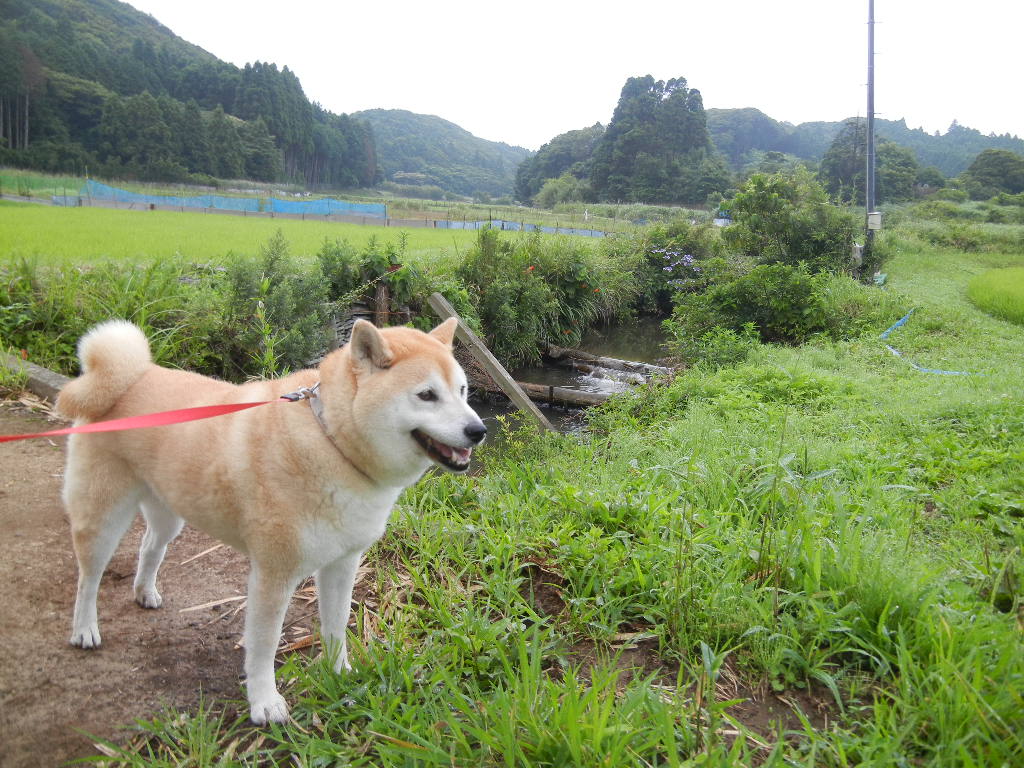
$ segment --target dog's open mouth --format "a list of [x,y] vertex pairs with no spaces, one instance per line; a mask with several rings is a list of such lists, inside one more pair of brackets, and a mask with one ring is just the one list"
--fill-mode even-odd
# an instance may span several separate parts
[[456,448],[436,440],[417,428],[412,433],[413,437],[431,459],[437,463],[455,472],[462,472],[468,469],[472,452],[472,448]]

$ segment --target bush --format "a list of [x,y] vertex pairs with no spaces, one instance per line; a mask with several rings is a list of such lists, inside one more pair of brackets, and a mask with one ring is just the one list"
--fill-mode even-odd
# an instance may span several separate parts
[[915,218],[945,221],[962,219],[967,220],[978,220],[982,218],[980,212],[950,201],[933,198],[913,206],[912,211]]
[[588,244],[572,238],[544,237],[537,233],[504,240],[495,229],[480,230],[477,241],[455,273],[468,290],[492,349],[498,358],[511,365],[538,360],[543,347],[550,343],[568,346],[577,345],[588,326],[600,318],[606,319],[626,313],[636,295],[635,264],[629,257],[607,252],[597,253]]
[[231,380],[260,376],[271,376],[307,366],[327,348],[328,282],[319,268],[311,269],[289,257],[287,243],[280,231],[262,247],[258,258],[240,258],[230,263],[214,287],[215,294],[205,296],[202,306],[197,308],[195,320],[207,340],[206,357],[198,367],[205,372]]
[[0,335],[5,343],[18,350],[24,350],[34,362],[70,376],[79,373],[76,351],[78,339],[93,325],[114,318],[122,318],[138,324],[150,338],[154,358],[158,363],[182,365],[196,364],[195,350],[205,342],[205,337],[195,334],[189,325],[194,297],[200,292],[201,272],[179,264],[158,262],[148,265],[106,263],[99,266],[67,269],[41,267],[35,262],[21,260],[0,268],[0,280],[5,290],[0,291]]
[[946,187],[935,192],[930,195],[930,200],[935,200],[950,201],[956,203],[966,202],[969,198],[968,194],[961,189],[950,187]]
[[857,219],[852,215],[830,204],[824,189],[807,170],[797,169],[792,175],[753,175],[743,186],[734,198],[722,206],[728,209],[734,223],[723,230],[723,238],[727,245],[763,264],[804,264],[812,271],[846,272],[851,270],[851,248],[859,228]]
[[670,347],[685,363],[697,364],[703,360],[717,366],[745,359],[753,332],[764,342],[799,344],[820,333],[838,340],[853,338],[869,332],[880,332],[906,311],[907,301],[898,294],[862,284],[847,276],[824,273],[812,275],[802,265],[758,265],[746,275],[715,285],[704,293],[680,294],[672,317],[664,323],[671,338]]
[[669,338],[667,345],[672,355],[685,364],[714,370],[723,367],[736,365],[745,361],[759,345],[760,337],[757,328],[751,323],[746,323],[738,330],[716,325],[697,336],[689,336],[678,323],[668,319],[664,325]]
[[[629,247],[637,251],[642,258],[637,276],[639,281],[640,310],[649,313],[667,314],[671,311],[673,298],[678,292],[704,290],[724,264],[724,248],[717,229],[709,223],[693,224],[684,219],[677,219],[670,224],[653,226],[644,236],[627,240]],[[714,265],[709,262],[714,259],[718,260]]]

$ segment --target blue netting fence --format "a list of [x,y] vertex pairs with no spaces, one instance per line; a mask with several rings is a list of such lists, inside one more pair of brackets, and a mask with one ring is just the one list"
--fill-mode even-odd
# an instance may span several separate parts
[[218,195],[178,196],[147,194],[132,192],[88,179],[80,194],[84,197],[130,204],[153,205],[165,207],[212,208],[227,210],[232,210],[252,212],[259,212],[261,208],[259,198],[237,198]]
[[592,237],[605,237],[609,232],[586,228],[538,225],[517,221],[494,219],[473,221],[442,219],[403,220],[388,219],[386,203],[357,203],[328,198],[295,201],[272,198],[229,197],[218,195],[179,196],[137,193],[89,180],[78,195],[53,196],[52,201],[55,205],[73,207],[100,201],[167,209],[180,208],[203,209],[285,215],[338,216],[372,218],[387,226],[390,222],[392,226],[421,226],[442,229],[477,230],[489,227],[505,231],[517,231]]
[[460,229],[477,230],[489,227],[506,231],[538,231],[548,234],[561,234],[594,237],[604,237],[607,233],[599,230],[578,228],[543,226],[520,222],[492,219],[494,220],[468,221],[446,220],[437,220],[434,225],[437,229]]
[[278,213],[292,214],[323,215],[327,216],[336,214],[345,215],[368,216],[386,218],[386,205],[382,204],[356,203],[327,198],[305,201],[289,201],[270,198],[268,210]]
[[[219,195],[177,196],[136,193],[88,179],[79,196],[83,198],[166,208],[189,208],[227,210],[251,212],[271,212],[295,215],[346,215],[385,218],[387,214],[386,205],[348,202],[330,198],[301,201],[289,201],[272,198],[265,199],[245,197],[231,197]],[[75,205],[67,198],[62,200],[55,198],[56,204]]]

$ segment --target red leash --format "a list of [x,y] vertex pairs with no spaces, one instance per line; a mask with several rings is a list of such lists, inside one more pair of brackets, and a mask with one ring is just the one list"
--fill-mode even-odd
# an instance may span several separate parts
[[299,398],[292,396],[283,396],[277,400],[194,407],[86,424],[79,426],[38,433],[30,434],[0,436],[0,443],[16,441],[25,439],[83,433],[93,433],[156,427],[210,418],[276,402],[293,402]]

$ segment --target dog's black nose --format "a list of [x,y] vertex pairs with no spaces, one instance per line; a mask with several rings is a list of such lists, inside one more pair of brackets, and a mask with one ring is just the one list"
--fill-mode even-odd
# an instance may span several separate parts
[[464,435],[474,443],[479,443],[483,440],[487,433],[487,427],[482,423],[472,425],[464,427]]

